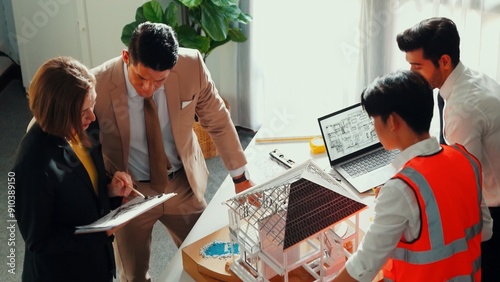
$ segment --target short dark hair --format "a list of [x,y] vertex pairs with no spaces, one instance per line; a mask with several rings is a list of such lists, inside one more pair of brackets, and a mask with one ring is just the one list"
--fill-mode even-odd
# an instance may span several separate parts
[[146,67],[150,68],[157,71],[162,71],[173,68],[177,62],[178,56],[178,42],[174,30],[168,25],[161,23],[144,22],[144,23],[139,24],[132,34],[128,48],[131,62],[134,66],[141,62]]
[[82,124],[82,109],[86,97],[95,86],[96,82],[94,75],[81,63],[75,59],[68,57],[56,57],[46,61],[37,71],[28,89],[29,99],[29,106],[34,117],[42,130],[52,135],[76,141],[74,135],[76,133],[84,145],[90,146],[90,142]]
[[380,116],[385,123],[391,113],[397,113],[418,135],[429,131],[434,106],[433,91],[430,85],[423,76],[414,71],[406,70],[401,70],[377,78],[369,85],[364,90],[361,95],[361,104],[369,116]]
[[460,59],[460,37],[455,23],[450,19],[442,17],[434,17],[421,21],[421,22],[397,35],[396,39],[400,50],[404,52],[407,52],[422,48],[424,58],[431,60],[436,67],[439,66],[438,62],[441,57],[446,54],[450,56],[454,68],[459,63]]

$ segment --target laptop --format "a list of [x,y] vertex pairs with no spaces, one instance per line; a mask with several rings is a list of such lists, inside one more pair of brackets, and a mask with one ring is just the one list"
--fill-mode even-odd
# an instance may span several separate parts
[[372,120],[359,103],[319,118],[318,119],[319,124],[324,141],[331,168],[344,179],[360,193],[365,192],[384,183],[393,176],[396,172],[391,163],[399,152],[398,150],[390,151],[384,149],[376,134]]

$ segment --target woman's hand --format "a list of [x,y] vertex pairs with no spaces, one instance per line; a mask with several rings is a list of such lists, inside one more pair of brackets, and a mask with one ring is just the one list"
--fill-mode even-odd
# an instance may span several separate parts
[[116,171],[112,179],[110,184],[108,184],[108,196],[111,197],[115,197],[119,196],[126,197],[132,192],[131,186],[133,185],[131,176],[125,172],[120,171]]

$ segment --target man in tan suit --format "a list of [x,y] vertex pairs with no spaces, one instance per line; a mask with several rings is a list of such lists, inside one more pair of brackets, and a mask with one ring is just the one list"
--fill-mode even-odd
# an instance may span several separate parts
[[[246,160],[233,123],[223,102],[198,51],[179,47],[173,31],[168,25],[147,22],[140,25],[133,33],[128,50],[122,50],[122,56],[110,60],[92,70],[97,79],[96,91],[97,95],[95,111],[99,124],[104,158],[106,169],[111,173],[117,170],[128,171],[137,183],[139,191],[146,195],[174,192],[178,194],[159,206],[133,220],[115,234],[116,255],[121,281],[150,281],[149,268],[151,235],[154,223],[159,220],[165,225],[177,246],[181,244],[207,205],[204,196],[207,183],[208,173],[204,158],[193,129],[194,117],[198,116],[201,123],[210,135],[224,163],[235,183],[236,192],[240,192],[251,186],[251,182],[246,176]],[[170,164],[164,171],[168,176],[168,184],[159,188],[151,185],[144,113],[144,99],[153,98],[156,104],[165,152]]]

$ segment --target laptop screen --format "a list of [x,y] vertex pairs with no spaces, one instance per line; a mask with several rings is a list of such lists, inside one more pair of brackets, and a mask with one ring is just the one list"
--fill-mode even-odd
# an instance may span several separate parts
[[382,146],[376,134],[372,120],[363,109],[360,103],[322,117],[318,118],[319,124],[331,166],[362,154]]

